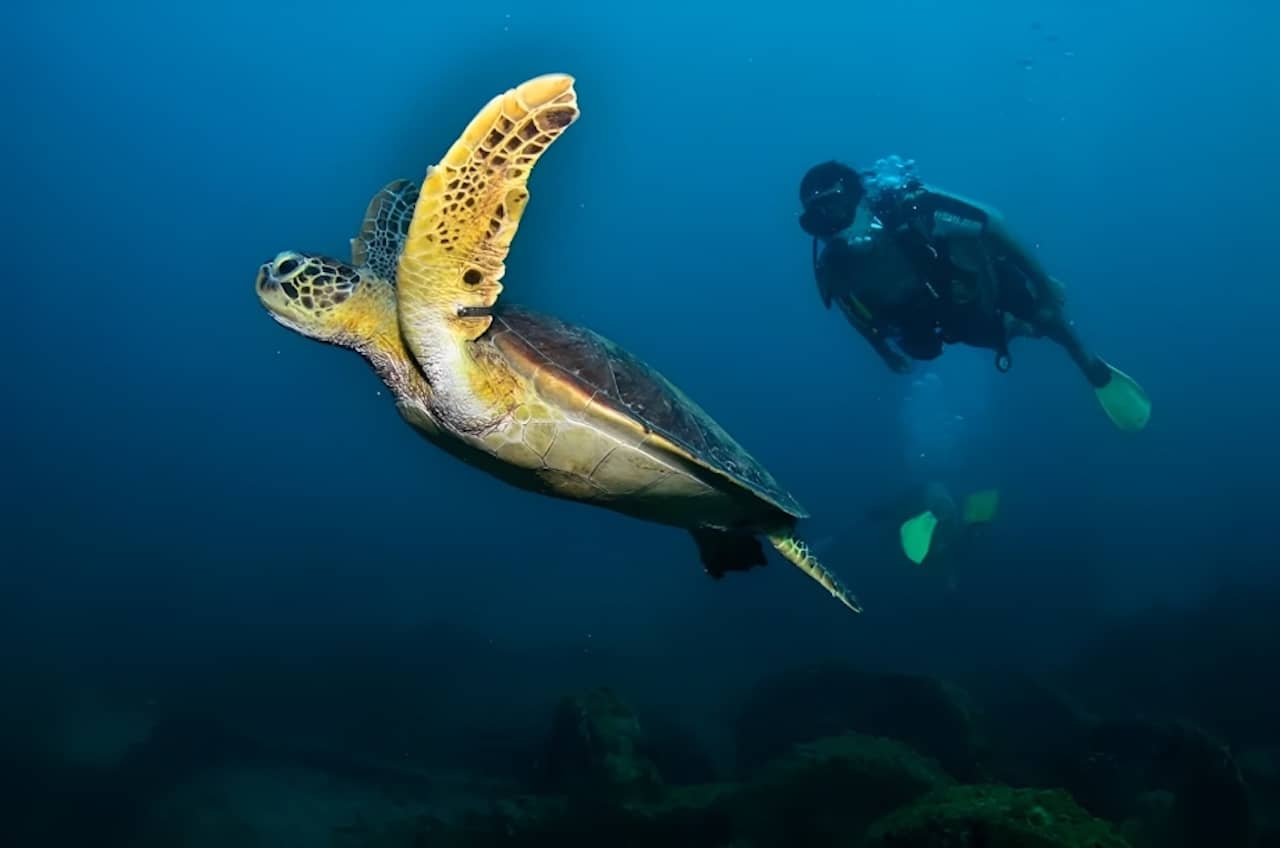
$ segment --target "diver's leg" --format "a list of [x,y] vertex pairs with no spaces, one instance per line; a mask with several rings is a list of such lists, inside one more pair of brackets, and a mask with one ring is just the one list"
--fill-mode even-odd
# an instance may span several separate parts
[[1142,430],[1150,419],[1151,403],[1137,382],[1086,348],[1060,309],[1054,311],[1035,323],[1038,331],[1064,348],[1092,386],[1099,402],[1108,416],[1119,429],[1126,431]]
[[1149,400],[1139,385],[1127,375],[1111,366],[1100,357],[1088,350],[1066,318],[1065,291],[1061,283],[1045,274],[1029,277],[1006,263],[998,263],[994,269],[1000,308],[1029,326],[1032,335],[1048,337],[1066,351],[1086,378],[1107,415],[1118,428],[1127,431],[1141,430],[1148,422],[1151,409]]
[[1018,338],[1037,338],[1041,336],[1033,325],[1006,312],[1001,312],[1004,323],[1005,340],[1012,340]]
[[1033,337],[1047,337],[1065,349],[1093,387],[1100,388],[1110,380],[1110,373],[1103,361],[1089,352],[1071,327],[1065,315],[1065,298],[1061,286],[1048,277],[1038,283],[1008,262],[998,262],[993,268],[997,290],[997,301],[1006,318],[1006,330],[1011,338],[1021,335]]
[[1040,321],[1032,324],[1037,334],[1049,338],[1064,349],[1082,372],[1093,388],[1098,389],[1106,385],[1113,378],[1110,369],[1102,359],[1085,348],[1084,344],[1061,312],[1056,311],[1041,317]]

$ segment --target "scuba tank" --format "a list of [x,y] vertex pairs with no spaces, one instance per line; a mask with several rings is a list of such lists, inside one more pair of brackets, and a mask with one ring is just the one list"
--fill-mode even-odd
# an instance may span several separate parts
[[[936,241],[931,226],[929,232],[923,231],[911,213],[919,210],[911,195],[924,191],[924,185],[915,172],[915,160],[891,155],[877,160],[871,169],[861,173],[871,209],[897,241],[929,293],[941,308],[935,323],[944,340],[951,342],[956,338],[945,330],[946,319],[954,303],[954,276],[957,270],[948,256],[946,240]],[[1003,312],[993,306],[994,317],[999,326],[995,340],[995,367],[1001,372],[1007,372],[1011,366],[1011,358],[1008,348],[1008,336]],[[929,199],[942,207],[927,213],[930,217],[942,213],[958,223],[972,220],[974,211],[965,204],[930,194]],[[986,227],[985,216],[979,214],[976,226]]]

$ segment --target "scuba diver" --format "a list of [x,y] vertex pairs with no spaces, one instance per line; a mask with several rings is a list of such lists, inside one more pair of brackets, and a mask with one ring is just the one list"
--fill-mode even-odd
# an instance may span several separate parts
[[978,528],[995,520],[999,504],[999,492],[993,489],[972,492],[958,504],[946,486],[935,480],[924,485],[915,487],[896,498],[867,509],[867,515],[871,520],[895,523],[898,528],[898,541],[905,556],[912,562],[947,574],[953,589],[956,581],[956,566],[968,557],[978,534]]
[[1066,317],[1064,287],[1013,237],[998,210],[921,183],[912,172],[912,162],[895,156],[879,160],[873,170],[861,173],[836,160],[817,164],[800,181],[801,228],[813,238],[813,267],[821,299],[828,310],[834,301],[848,320],[894,372],[906,373],[914,360],[933,360],[942,354],[943,345],[959,343],[995,351],[997,369],[1005,373],[1010,367],[1009,341],[1017,337],[1048,338],[1064,348],[1087,379],[1108,417],[1121,431],[1141,431],[1150,419],[1151,403],[1137,382],[1085,348]]
[[905,557],[918,565],[936,561],[948,553],[959,553],[975,536],[974,529],[995,519],[999,504],[999,490],[991,489],[972,492],[958,504],[946,486],[935,480],[924,485],[915,487],[890,501],[879,504],[867,510],[869,519],[897,523],[899,541]]

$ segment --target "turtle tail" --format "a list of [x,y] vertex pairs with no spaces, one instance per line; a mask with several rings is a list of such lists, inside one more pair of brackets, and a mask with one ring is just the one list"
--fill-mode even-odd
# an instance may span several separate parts
[[862,608],[856,597],[847,589],[838,577],[827,569],[811,551],[808,544],[790,529],[772,532],[767,536],[774,548],[785,558],[826,589],[844,605],[856,613],[862,613]]

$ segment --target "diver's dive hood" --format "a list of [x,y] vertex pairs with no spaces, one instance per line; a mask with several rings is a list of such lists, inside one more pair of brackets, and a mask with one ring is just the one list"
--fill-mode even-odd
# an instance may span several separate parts
[[802,178],[799,194],[804,210],[799,219],[800,226],[807,233],[816,238],[826,238],[850,226],[855,218],[858,206],[865,192],[860,176],[851,168],[838,162],[832,161],[813,166]]

